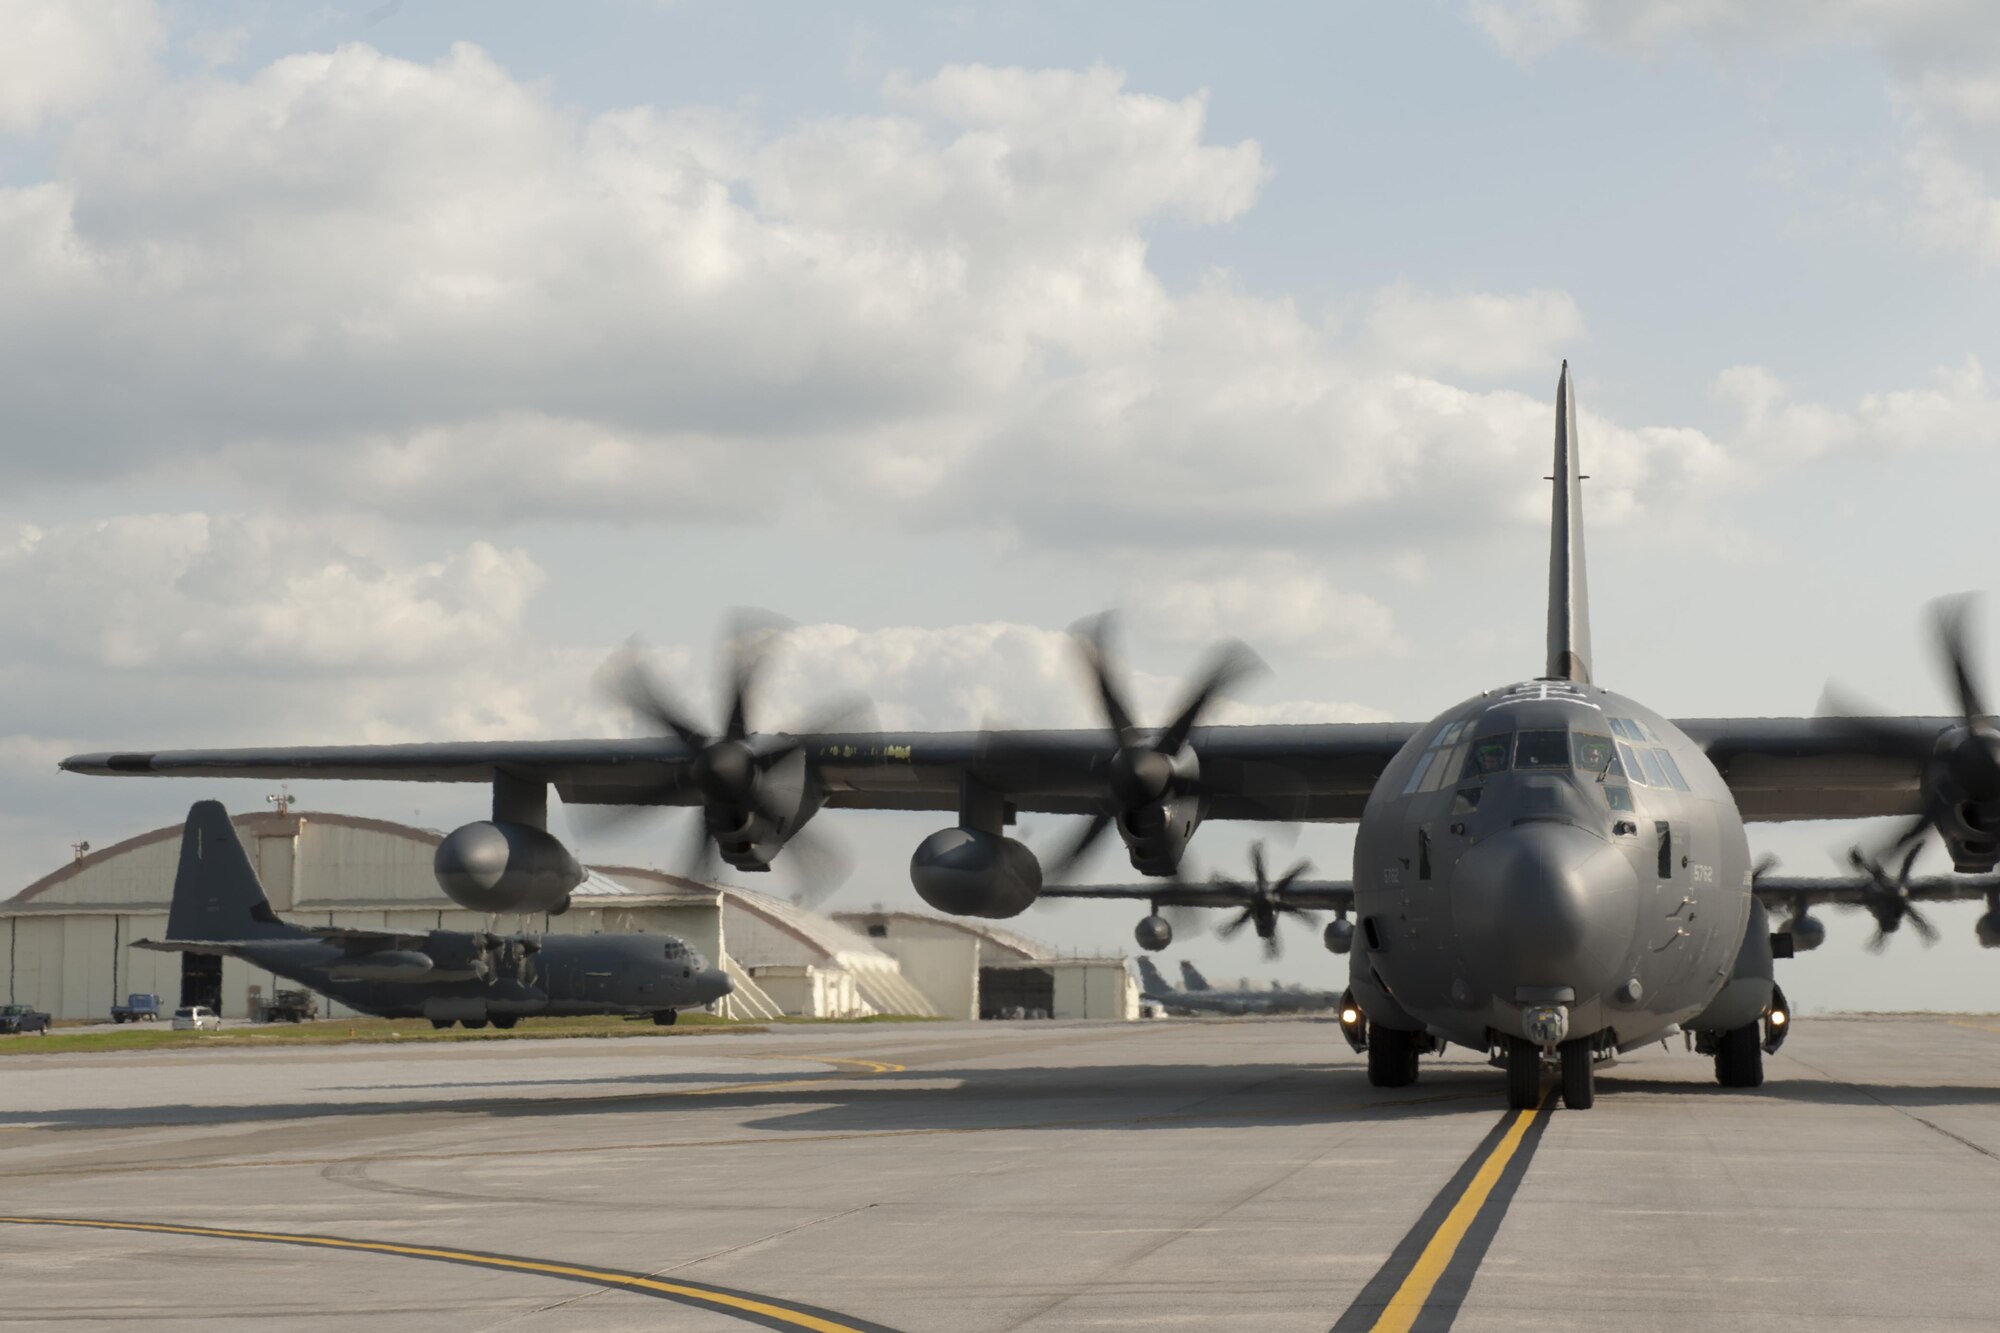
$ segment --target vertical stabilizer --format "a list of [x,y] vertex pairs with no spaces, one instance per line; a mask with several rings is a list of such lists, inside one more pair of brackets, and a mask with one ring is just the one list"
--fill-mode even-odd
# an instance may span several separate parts
[[1204,992],[1212,989],[1207,980],[1191,961],[1181,960],[1180,967],[1186,988],[1191,991]]
[[1159,972],[1152,959],[1142,956],[1136,960],[1141,977],[1142,994],[1167,995],[1173,993],[1174,989]]
[[1556,403],[1549,592],[1545,678],[1590,683],[1591,659],[1579,465],[1574,398],[1565,360],[1562,367]]
[[273,912],[224,806],[216,801],[199,801],[191,808],[186,821],[168,923],[168,938],[177,941],[236,941],[293,937],[298,930],[282,922]]

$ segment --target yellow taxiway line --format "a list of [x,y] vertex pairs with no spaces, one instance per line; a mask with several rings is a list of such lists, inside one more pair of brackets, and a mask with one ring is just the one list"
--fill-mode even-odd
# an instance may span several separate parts
[[810,1330],[816,1333],[888,1333],[883,1326],[830,1312],[703,1284],[671,1281],[639,1274],[527,1258],[452,1249],[307,1234],[254,1231],[118,1220],[0,1215],[0,1224],[82,1228],[163,1234],[357,1251],[533,1274],[636,1291],[770,1325]]
[[1424,1310],[1435,1287],[1538,1116],[1547,1108],[1517,1110],[1514,1120],[1487,1155],[1370,1328],[1370,1333],[1409,1333]]

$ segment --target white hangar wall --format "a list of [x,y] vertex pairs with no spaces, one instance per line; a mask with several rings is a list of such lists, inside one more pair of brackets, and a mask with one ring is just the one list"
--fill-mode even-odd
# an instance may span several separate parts
[[[261,811],[232,819],[275,911],[295,923],[418,931],[441,929],[570,934],[641,932],[677,935],[712,960],[725,956],[719,889],[655,872],[642,872],[645,882],[635,885],[594,872],[562,917],[539,914],[492,916],[459,909],[438,890],[430,865],[441,834],[394,823],[327,813]],[[164,938],[182,828],[173,824],[92,852],[29,885],[0,906],[0,994],[68,1019],[102,1018],[129,992],[155,993],[170,1007],[180,995],[181,955],[131,948],[135,940]],[[253,988],[264,997],[289,983],[236,959],[222,960],[222,1012],[229,1017],[247,1017]],[[321,997],[322,1012],[341,1017],[353,1012]]]

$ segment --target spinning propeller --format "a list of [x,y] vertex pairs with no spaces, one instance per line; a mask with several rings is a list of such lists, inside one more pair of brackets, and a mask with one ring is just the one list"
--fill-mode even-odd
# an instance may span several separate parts
[[[1235,684],[1263,668],[1263,663],[1246,645],[1231,639],[1213,650],[1206,670],[1188,690],[1172,721],[1150,741],[1135,721],[1108,644],[1112,619],[1107,613],[1081,622],[1073,628],[1084,663],[1092,676],[1114,748],[1103,768],[1107,795],[1115,810],[1101,810],[1053,861],[1047,878],[1059,883],[1117,819],[1141,840],[1163,831],[1166,816],[1161,807],[1169,799],[1198,797],[1203,794],[1197,758],[1188,745],[1191,732],[1214,701]],[[1178,845],[1165,868],[1148,873],[1167,873],[1178,866]]]
[[1245,925],[1252,925],[1263,944],[1266,959],[1275,959],[1282,951],[1277,929],[1281,915],[1290,913],[1309,925],[1318,923],[1319,913],[1287,901],[1283,893],[1296,880],[1311,869],[1310,861],[1301,859],[1274,882],[1268,878],[1263,843],[1251,844],[1252,883],[1247,884],[1217,876],[1214,881],[1215,886],[1234,891],[1245,898],[1245,904],[1237,915],[1217,928],[1217,935],[1226,939],[1235,936]]
[[1873,952],[1880,952],[1885,947],[1888,936],[1898,931],[1906,919],[1915,928],[1927,946],[1936,942],[1940,935],[1910,898],[1909,885],[1912,867],[1922,848],[1912,846],[1891,876],[1879,861],[1868,857],[1857,847],[1849,851],[1849,862],[1868,880],[1859,904],[1874,917],[1877,927],[1867,946]]
[[[704,879],[718,851],[739,870],[764,870],[779,844],[792,851],[804,875],[801,901],[809,905],[834,891],[851,870],[851,861],[823,832],[803,826],[818,805],[815,795],[807,790],[801,739],[787,734],[756,735],[751,728],[757,683],[770,652],[790,624],[765,612],[736,614],[725,681],[726,719],[720,732],[711,732],[693,720],[677,698],[654,677],[635,642],[615,651],[598,673],[599,687],[644,719],[660,734],[677,738],[693,757],[663,784],[635,789],[614,822],[661,805],[682,805],[691,791],[702,811],[684,873],[691,879]],[[866,704],[848,700],[804,729],[808,734],[837,730],[866,710]]]
[[1829,687],[1822,700],[1822,712],[1835,715],[1825,719],[1882,753],[1918,757],[1926,761],[1922,811],[1885,845],[1879,856],[1892,855],[1919,844],[1928,832],[1962,826],[1976,837],[1996,832],[1985,825],[2000,816],[2000,739],[1978,683],[1968,628],[1974,598],[1964,595],[1940,600],[1933,605],[1934,648],[1950,680],[1961,722],[1942,736],[1920,723],[1860,715],[1866,712]]

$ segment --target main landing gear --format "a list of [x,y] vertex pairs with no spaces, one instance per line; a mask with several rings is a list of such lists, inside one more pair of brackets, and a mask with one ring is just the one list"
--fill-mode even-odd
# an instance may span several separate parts
[[1756,1088],[1763,1082],[1763,1044],[1759,1024],[1752,1023],[1723,1032],[1717,1040],[1714,1051],[1714,1063],[1717,1082],[1722,1086],[1736,1088]]
[[1420,1048],[1429,1047],[1427,1034],[1384,1027],[1379,1024],[1372,1024],[1367,1038],[1368,1074],[1371,1085],[1378,1087],[1406,1087],[1417,1081]]

